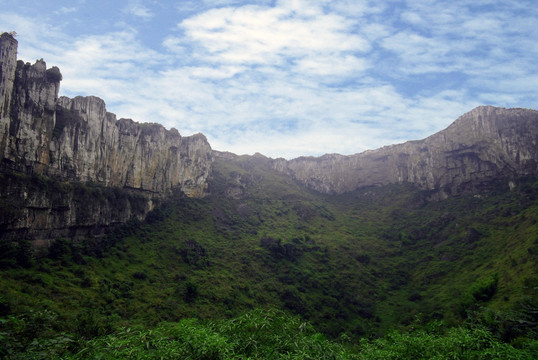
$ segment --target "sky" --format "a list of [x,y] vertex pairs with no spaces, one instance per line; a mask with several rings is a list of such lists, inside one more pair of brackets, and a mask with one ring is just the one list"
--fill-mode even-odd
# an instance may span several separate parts
[[19,59],[32,63],[43,57],[49,67],[58,66],[63,76],[59,94],[70,97],[95,95],[105,100],[108,112],[140,122],[155,122],[178,130],[184,137],[201,132],[207,137],[213,149],[241,154],[261,153],[270,157],[318,156],[327,153],[353,154],[387,145],[424,138],[447,127],[458,117],[480,105],[507,107],[538,108],[538,8],[534,0],[373,0],[185,0],[167,1],[139,0],[118,1],[102,0],[0,0],[0,32],[13,31],[17,33]]

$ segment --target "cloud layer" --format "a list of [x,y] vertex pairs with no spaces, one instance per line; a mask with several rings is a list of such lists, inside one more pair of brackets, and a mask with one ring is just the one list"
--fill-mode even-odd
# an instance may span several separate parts
[[80,0],[52,8],[52,1],[42,1],[39,6],[56,10],[29,10],[24,1],[10,7],[11,11],[0,15],[0,23],[19,34],[19,58],[29,61],[43,57],[51,65],[59,66],[64,76],[61,92],[67,96],[96,95],[106,100],[109,111],[142,122],[158,122],[168,127],[175,127],[184,135],[203,131],[214,148],[239,153],[260,152],[272,157],[292,157],[336,152],[348,154],[407,140],[422,138],[445,127],[458,116],[480,104],[514,107],[536,107],[538,79],[535,63],[538,53],[538,12],[530,1],[393,1],[389,2],[340,0],[220,1],[216,0],[168,2],[134,0],[118,6],[114,9],[97,10],[98,5]]

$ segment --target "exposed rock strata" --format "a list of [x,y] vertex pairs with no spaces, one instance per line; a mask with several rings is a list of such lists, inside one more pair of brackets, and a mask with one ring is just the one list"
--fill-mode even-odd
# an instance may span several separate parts
[[446,129],[420,141],[411,141],[349,156],[330,154],[319,157],[302,157],[288,161],[281,159],[274,160],[273,165],[275,169],[286,173],[315,190],[326,193],[342,193],[363,187],[405,182],[412,183],[423,189],[434,190],[435,197],[443,198],[451,194],[478,191],[483,184],[498,179],[507,179],[530,175],[538,175],[538,111],[523,109],[507,109],[488,106],[481,106],[462,116]]
[[[183,138],[176,129],[167,130],[159,124],[137,123],[129,119],[117,119],[114,114],[107,112],[104,101],[96,97],[76,97],[72,99],[58,96],[62,75],[57,67],[48,68],[42,58],[33,65],[16,60],[17,42],[10,34],[4,33],[0,37],[0,170],[4,172],[46,176],[62,182],[80,182],[143,192],[149,209],[151,200],[179,189],[188,196],[199,197],[204,195],[212,161],[212,149],[202,133]],[[61,222],[51,218],[46,222],[57,229],[91,225],[87,218],[83,221],[77,215],[63,216]],[[124,221],[126,216],[141,216],[127,212],[116,219],[106,211],[116,206],[102,203],[102,208],[93,209],[104,218],[91,220],[96,224],[114,223]],[[21,211],[23,218],[2,227],[17,230],[26,229],[30,231],[40,224],[38,220],[34,221],[30,211]],[[46,200],[43,194],[34,194],[40,205],[36,206],[31,198],[22,196],[24,207],[47,209],[53,218],[53,202]],[[74,212],[77,208],[74,203],[67,202],[61,208],[70,207]],[[8,190],[5,186],[1,194],[5,198]]]
[[67,238],[76,240],[88,237],[99,237],[111,226],[124,223],[133,218],[141,219],[162,200],[150,193],[111,187],[106,187],[80,183],[71,183],[54,181],[38,175],[31,176],[13,173],[0,173],[0,181],[2,185],[0,192],[0,239],[8,239],[14,241],[21,239],[32,240],[35,246],[48,245],[57,238]]
[[77,97],[73,99],[62,97],[57,101],[56,121],[49,144],[50,160],[47,166],[48,175],[73,177],[83,181],[92,181],[108,186],[118,186],[164,194],[178,185],[187,196],[203,197],[212,160],[211,149],[205,137],[201,134],[183,138],[176,129],[166,130],[162,125],[150,123],[139,124],[129,119],[116,120],[115,115],[107,112],[103,101],[95,97]]

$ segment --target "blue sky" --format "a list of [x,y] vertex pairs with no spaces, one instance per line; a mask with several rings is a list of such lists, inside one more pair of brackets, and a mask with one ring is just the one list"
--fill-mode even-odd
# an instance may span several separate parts
[[53,1],[0,0],[0,31],[16,31],[19,43],[18,58],[31,63],[43,57],[48,66],[59,66],[63,75],[60,94],[65,96],[94,95],[104,99],[111,113],[140,122],[155,122],[178,129],[182,135],[204,132],[214,149],[241,154],[259,152],[271,157],[292,157],[330,153],[351,154],[409,140],[420,139],[444,128],[461,115],[479,105],[537,108],[538,86],[538,8],[533,0],[483,0],[465,1],[405,0],[383,1],[355,0],[320,0],[226,1],[222,0],[144,1],[59,0]]

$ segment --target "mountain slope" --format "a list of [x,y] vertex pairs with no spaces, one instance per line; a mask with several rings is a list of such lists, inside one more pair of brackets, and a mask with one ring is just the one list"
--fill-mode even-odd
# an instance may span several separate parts
[[502,189],[485,197],[461,196],[435,202],[426,201],[430,194],[405,184],[366,188],[337,196],[318,193],[272,169],[272,160],[261,156],[226,156],[217,154],[209,182],[210,197],[191,199],[178,195],[149,214],[146,222],[130,224],[97,243],[88,242],[82,248],[61,240],[51,251],[53,255],[28,270],[4,270],[0,289],[8,306],[16,312],[39,307],[44,299],[54,299],[45,303],[75,325],[88,310],[104,324],[152,325],[164,320],[177,320],[185,317],[218,318],[233,316],[251,308],[272,307],[285,309],[313,322],[326,335],[337,336],[343,332],[353,337],[380,334],[390,328],[439,318],[450,324],[459,324],[469,311],[485,305],[500,310],[512,309],[524,296],[531,296],[537,283],[536,264],[538,221],[538,184],[535,179],[520,179],[512,193]]
[[395,183],[411,183],[423,189],[436,190],[436,198],[445,198],[450,195],[466,192],[476,192],[488,189],[488,184],[498,181],[504,181],[506,186],[511,178],[538,174],[538,111],[523,109],[507,109],[487,106],[477,108],[462,116],[447,128],[423,140],[412,141],[348,156],[335,154],[322,156],[318,158],[304,157],[287,161],[280,159],[275,161],[274,167],[318,191],[338,194],[365,186],[380,185]]

